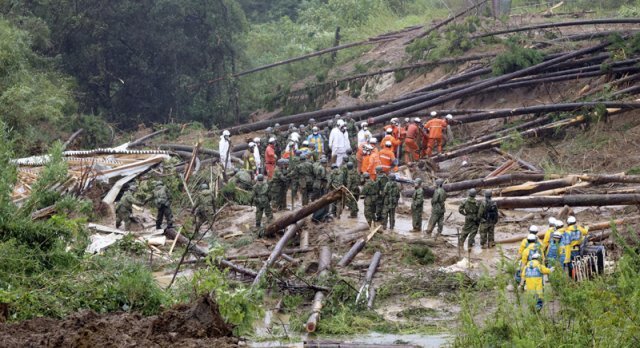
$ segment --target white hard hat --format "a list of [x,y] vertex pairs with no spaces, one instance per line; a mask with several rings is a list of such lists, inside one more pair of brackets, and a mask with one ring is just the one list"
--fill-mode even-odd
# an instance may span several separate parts
[[421,122],[421,119],[419,117],[415,117],[417,118],[414,118],[414,122]]
[[251,147],[249,148],[255,147],[256,144],[253,142],[249,142],[248,146]]
[[534,260],[536,260],[540,258],[540,254],[537,252],[536,252],[530,257]]
[[230,132],[228,130],[224,130],[222,134],[224,136],[230,136]]
[[558,232],[555,232],[552,234],[553,238],[561,238],[562,236],[562,234]]
[[567,224],[575,224],[576,222],[576,218],[573,216],[569,216],[567,220]]
[[374,144],[378,143],[377,142],[377,138],[373,137],[372,136],[369,140],[369,143]]
[[393,118],[389,121],[393,124],[397,124],[399,122],[398,119],[399,118]]
[[299,137],[300,137],[299,133],[295,132],[292,132],[290,136],[291,140],[295,141],[293,142],[297,142],[299,141]]
[[537,237],[535,234],[530,234],[527,236],[527,240],[530,242],[532,242],[536,241]]
[[270,137],[268,140],[269,143],[275,143],[276,139],[274,137]]
[[309,142],[306,140],[305,139],[302,143],[302,145],[307,146],[309,145]]
[[386,141],[385,144],[385,146],[389,147],[393,146],[392,145],[391,141]]
[[447,114],[445,118],[449,120],[453,119],[453,116],[451,114]]
[[556,220],[555,223],[555,227],[559,228],[564,226],[564,223],[560,220]]
[[556,222],[556,219],[553,217],[549,217],[548,221],[548,225],[551,226],[555,226]]
[[337,125],[340,127],[344,125],[344,121],[340,119],[337,121]]
[[531,233],[535,233],[539,232],[538,226],[534,225],[531,225],[529,228],[529,232]]
[[319,130],[319,128],[315,126],[312,128],[313,133],[314,132],[320,131]]
[[405,123],[409,123],[410,122],[410,118],[405,118],[404,121]]
[[256,137],[252,140],[256,143],[258,143],[262,140],[258,137]]
[[433,111],[429,114],[433,117],[435,117],[437,114],[437,112],[435,111]]
[[368,124],[366,123],[368,122],[362,122],[361,124],[361,128],[366,128]]
[[391,134],[393,131],[393,129],[391,128],[386,128],[385,132],[389,134]]

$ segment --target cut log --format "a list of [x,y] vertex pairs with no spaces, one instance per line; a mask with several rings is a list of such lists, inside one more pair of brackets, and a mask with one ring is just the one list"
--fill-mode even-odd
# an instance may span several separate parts
[[[246,255],[231,255],[224,257],[228,260],[245,259],[252,259],[268,257],[272,254],[272,251],[258,253]],[[309,247],[305,248],[286,249],[282,252],[289,255],[293,255],[301,253],[305,253],[310,252],[317,249],[314,247]]]
[[65,150],[83,131],[84,133],[84,129],[80,128],[80,129],[73,133],[68,139],[62,146],[62,150]]
[[407,43],[411,43],[417,39],[425,37],[433,32],[459,18],[465,15],[475,9],[485,4],[489,0],[482,0],[462,10],[453,16],[433,26],[424,32],[420,34],[414,38]]
[[216,261],[219,267],[229,269],[235,272],[239,273],[244,274],[252,278],[256,277],[258,273],[253,270],[243,267],[224,259],[220,259]]
[[366,244],[366,242],[364,238],[360,238],[362,239],[357,240],[355,244],[352,247],[342,258],[338,263],[337,266],[340,267],[344,267],[348,266],[358,253],[363,249]]
[[[193,152],[194,148],[193,146],[184,145],[180,144],[161,144],[158,148],[165,150],[171,150],[184,151]],[[219,158],[220,156],[219,152],[215,150],[204,148],[200,148],[199,153],[205,154]],[[244,162],[239,158],[231,155],[231,160],[236,163],[241,164]]]
[[519,185],[511,186],[496,190],[493,191],[501,196],[520,196],[529,195],[538,192],[571,186],[577,183],[578,179],[576,176],[567,176],[569,177],[558,179],[535,182],[526,182]]
[[162,134],[168,131],[170,129],[166,128],[165,128],[152,133],[135,140],[127,144],[127,148],[131,148],[144,145],[146,141],[152,138]]
[[561,207],[566,205],[571,207],[584,206],[601,206],[624,205],[640,205],[640,194],[587,194],[585,195],[546,196],[514,197],[499,197],[495,199],[497,206],[502,209],[530,208],[551,207]]
[[509,29],[479,34],[471,37],[472,39],[476,39],[484,37],[527,31],[540,29],[553,28],[572,26],[597,25],[600,24],[635,24],[640,23],[640,19],[634,18],[623,19],[619,18],[612,18],[610,19],[595,19],[574,21],[551,23],[546,23]]
[[514,166],[516,162],[515,161],[510,159],[506,162],[497,168],[485,177],[486,178],[496,177],[497,176],[503,174],[509,170]]
[[310,317],[309,317],[305,326],[308,333],[312,333],[316,331],[317,323],[319,319],[323,304],[324,296],[323,292],[319,291],[315,294],[314,298]]
[[318,272],[320,277],[326,276],[328,272],[331,268],[331,264],[332,254],[331,250],[328,246],[324,246],[320,248],[320,253],[318,265]]
[[[369,293],[369,290],[381,259],[382,255],[380,251],[377,251],[372,258],[371,262],[366,274],[363,284],[360,289],[356,298],[356,304],[360,302],[360,301],[364,296],[368,297]],[[367,297],[367,305],[369,301]]]
[[274,236],[276,232],[285,228],[290,225],[295,223],[314,213],[314,212],[327,206],[332,203],[341,199],[343,194],[342,189],[337,189],[302,207],[295,211],[290,212],[282,216],[268,225],[265,229],[265,235],[268,237]]
[[[178,233],[174,228],[168,228],[164,230],[165,236],[169,239],[173,240],[177,239],[177,243],[182,245],[186,245],[189,243],[189,239],[182,234]],[[195,255],[200,257],[204,257],[208,256],[209,250],[195,244],[191,244],[190,251]]]
[[[541,181],[545,179],[545,174],[531,174],[513,173],[490,178],[484,178],[468,180],[446,184],[442,185],[446,192],[457,192],[474,188],[478,189],[488,187],[494,187],[499,185],[520,183],[530,181]],[[425,196],[431,197],[435,190],[431,187],[423,188]],[[405,190],[403,193],[405,197],[413,195],[413,190]]]
[[528,162],[523,160],[520,158],[502,150],[498,148],[492,148],[493,151],[497,153],[510,158],[518,163],[523,167],[535,173],[543,173],[543,170]]
[[253,288],[254,287],[258,286],[269,268],[275,263],[282,253],[283,249],[298,231],[300,228],[300,224],[296,221],[291,224],[287,229],[285,233],[277,243],[268,259],[264,263],[262,267],[255,278],[252,284]]

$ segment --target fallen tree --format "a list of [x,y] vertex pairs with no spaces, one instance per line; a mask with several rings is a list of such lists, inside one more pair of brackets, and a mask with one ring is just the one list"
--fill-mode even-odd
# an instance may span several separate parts
[[476,39],[486,37],[520,32],[541,29],[574,26],[594,25],[603,24],[635,24],[640,23],[640,19],[634,18],[612,18],[608,19],[596,19],[573,21],[550,23],[546,23],[503,30],[479,34],[470,37],[472,39]]
[[[493,187],[500,185],[509,184],[520,183],[528,181],[540,181],[545,180],[545,174],[532,174],[514,173],[488,178],[483,178],[468,180],[446,184],[442,185],[446,192],[457,192],[473,188],[480,189],[480,188]],[[428,197],[431,197],[434,192],[434,187],[423,187],[424,194]],[[415,190],[406,190],[402,192],[404,196],[411,196]]]
[[302,207],[295,211],[290,212],[282,216],[267,226],[264,233],[267,237],[271,237],[275,235],[277,231],[281,230],[292,224],[294,224],[299,221],[312,214],[316,211],[325,207],[332,203],[341,199],[343,194],[342,189],[337,189]]
[[[320,318],[321,310],[323,306],[323,301],[325,296],[323,292],[319,291],[315,295],[313,300],[311,313],[306,323],[305,327],[308,333],[312,333],[316,331],[317,325]],[[328,272],[331,266],[331,260],[332,254],[330,248],[327,246],[323,246],[320,251],[320,254],[318,264],[318,271],[319,277],[324,277]]]
[[564,207],[565,205],[570,207],[585,206],[601,206],[624,205],[640,205],[640,194],[586,194],[584,195],[546,196],[512,197],[501,197],[495,198],[496,204],[502,209],[530,208],[551,207]]
[[276,245],[267,260],[266,260],[254,279],[252,286],[254,287],[258,286],[269,268],[273,265],[282,254],[284,248],[293,237],[298,232],[300,228],[300,224],[296,221],[291,224]]

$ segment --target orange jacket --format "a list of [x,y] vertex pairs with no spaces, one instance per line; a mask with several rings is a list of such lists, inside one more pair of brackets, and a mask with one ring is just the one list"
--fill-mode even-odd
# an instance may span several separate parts
[[360,172],[363,173],[367,172],[369,163],[370,155],[363,155],[361,162]]
[[394,138],[399,139],[400,135],[400,127],[393,125],[389,124],[391,125],[386,125],[383,129],[386,133],[386,129],[391,128],[392,130],[392,134]]
[[389,173],[393,168],[393,171],[397,171],[397,167],[394,164],[396,157],[394,153],[395,152],[390,149],[385,147],[384,149],[380,150],[379,155],[380,161],[382,166],[385,173]]
[[382,140],[381,145],[383,149],[384,149],[386,141],[390,141],[392,144],[392,151],[395,152],[397,148],[397,147],[401,145],[401,141],[397,140],[393,135],[389,135],[387,134]]
[[398,127],[398,135],[396,138],[402,142],[406,138],[407,132],[407,127]]
[[364,156],[363,151],[364,145],[366,145],[366,143],[363,143],[359,145],[357,150],[356,153],[356,160],[362,162]]
[[380,160],[380,156],[377,148],[374,148],[369,156],[367,171],[370,175],[371,180],[375,180],[377,176],[376,177],[376,173],[375,168],[382,165]]
[[448,125],[446,120],[434,118],[434,119],[429,120],[425,125],[425,127],[428,131],[428,138],[435,139],[442,139],[443,137],[443,133],[444,129],[446,129]]
[[274,146],[271,144],[269,144],[266,149],[265,152],[265,164],[275,165],[277,160],[277,156],[276,155]]
[[407,128],[406,137],[409,138],[416,140],[420,132],[417,125],[415,123],[411,123]]

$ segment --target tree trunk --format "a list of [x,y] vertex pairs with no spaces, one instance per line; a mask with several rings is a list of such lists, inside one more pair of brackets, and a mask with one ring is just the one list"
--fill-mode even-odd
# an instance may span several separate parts
[[357,240],[355,244],[352,247],[342,258],[338,263],[337,266],[340,267],[344,267],[348,266],[358,253],[363,249],[366,244],[366,242],[364,238],[360,238],[362,239]]
[[497,198],[495,200],[499,208],[505,209],[526,208],[555,207],[562,207],[566,205],[571,207],[582,206],[601,206],[624,205],[640,205],[640,194],[586,194],[584,195],[546,196],[541,196]]
[[278,219],[274,221],[265,228],[265,235],[269,237],[275,235],[276,232],[283,229],[288,226],[312,214],[316,211],[325,207],[332,203],[341,199],[343,194],[341,189],[337,189],[304,206],[297,210],[288,213],[282,216]]
[[298,231],[300,227],[296,219],[287,229],[285,233],[278,242],[274,248],[271,254],[265,262],[255,278],[252,284],[253,288],[260,284],[261,279],[263,278],[267,271],[269,267],[273,265],[281,255],[284,248],[293,237]]
[[640,23],[640,19],[634,18],[623,19],[617,18],[611,19],[597,19],[573,21],[552,23],[546,23],[535,25],[518,27],[518,28],[509,29],[486,33],[475,35],[470,38],[474,39],[485,37],[519,32],[540,29],[573,26],[593,25],[602,24],[635,24]]
[[[519,183],[529,181],[541,181],[545,179],[545,174],[529,174],[515,173],[513,174],[508,174],[490,178],[484,178],[474,179],[451,183],[442,185],[446,192],[457,192],[473,188],[478,189],[488,187],[494,187],[499,185]],[[434,187],[425,187],[423,189],[425,196],[430,197],[434,194]],[[412,196],[414,190],[405,190],[402,194],[406,197]]]

